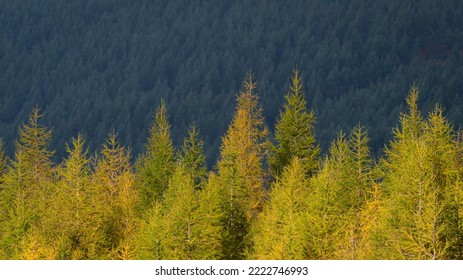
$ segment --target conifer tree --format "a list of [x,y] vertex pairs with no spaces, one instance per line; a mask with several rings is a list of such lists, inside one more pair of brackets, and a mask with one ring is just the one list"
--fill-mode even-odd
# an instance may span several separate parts
[[210,184],[202,190],[196,190],[192,176],[187,171],[185,166],[180,162],[177,166],[171,179],[163,201],[157,201],[154,207],[149,214],[145,223],[142,228],[137,248],[139,257],[143,258],[166,259],[218,259],[221,255],[221,222],[220,196],[216,187]]
[[53,152],[47,149],[52,136],[52,131],[39,123],[39,121],[42,116],[38,107],[35,107],[29,117],[28,124],[23,124],[19,132],[19,138],[16,144],[16,149],[15,158],[4,177],[3,203],[4,207],[5,223],[2,224],[3,230],[2,243],[3,255],[7,258],[21,258],[21,253],[17,246],[30,229],[37,227],[42,217],[47,211],[48,196],[50,195],[50,187],[52,184],[53,167],[52,160]]
[[170,132],[170,126],[168,122],[166,104],[162,101],[155,113],[154,120],[149,129],[149,137],[146,146],[146,153],[141,156],[137,164],[137,185],[140,191],[142,207],[149,207],[153,201],[162,198],[170,177],[174,168],[174,147],[172,143]]
[[278,120],[275,127],[275,136],[276,144],[271,146],[271,155],[269,158],[269,164],[271,172],[274,177],[279,176],[285,166],[289,164],[292,157],[295,156],[299,157],[303,163],[305,173],[310,176],[314,174],[320,166],[318,166],[320,149],[315,139],[314,132],[315,115],[312,110],[308,111],[304,93],[302,86],[302,78],[299,74],[297,68],[293,73],[291,80],[290,92],[285,96],[286,102],[283,106]]
[[382,244],[382,240],[384,237],[384,233],[380,230],[383,228],[381,224],[381,217],[385,211],[384,204],[384,199],[382,194],[381,185],[374,183],[371,189],[366,202],[360,211],[359,217],[360,221],[359,238],[357,245],[356,253],[357,259],[363,260],[374,259],[386,259],[387,257],[382,247],[377,244]]
[[348,221],[346,216],[352,204],[352,192],[355,182],[351,180],[351,174],[355,174],[355,165],[352,159],[346,135],[340,131],[337,139],[333,142],[325,159],[320,173],[312,179],[314,190],[309,199],[311,201],[309,213],[308,221],[311,226],[309,230],[309,236],[310,258],[315,259],[333,259],[340,243],[345,238],[342,229],[348,226]]
[[196,188],[202,188],[206,178],[207,170],[205,162],[206,160],[203,149],[204,142],[199,139],[197,127],[193,125],[190,128],[188,132],[188,136],[184,139],[182,149],[182,156],[181,160],[185,167],[187,173],[191,175],[194,180]]
[[8,157],[5,155],[4,146],[3,140],[0,137],[0,186],[2,185],[3,181],[3,175],[7,170],[8,161]]
[[224,190],[225,207],[224,234],[223,245],[225,258],[232,259],[243,258],[246,245],[245,237],[248,233],[249,223],[257,217],[262,208],[264,193],[264,182],[265,176],[263,168],[264,148],[265,139],[268,133],[262,115],[262,110],[258,104],[258,98],[254,91],[256,87],[252,74],[248,74],[243,84],[243,89],[237,97],[237,107],[231,124],[222,140],[220,159],[218,165],[219,183]]
[[401,116],[401,129],[394,130],[394,139],[391,144],[391,148],[386,151],[386,157],[384,161],[385,175],[383,183],[387,193],[385,218],[387,222],[384,231],[387,237],[384,248],[389,251],[389,257],[395,259],[441,259],[446,255],[449,245],[446,236],[446,229],[442,221],[447,215],[446,198],[448,179],[446,173],[451,172],[451,160],[445,159],[453,152],[451,130],[443,118],[440,109],[433,110],[427,122],[422,119],[417,108],[418,91],[413,87],[407,99],[409,113]]
[[275,182],[272,187],[269,200],[258,220],[253,228],[253,251],[250,257],[256,259],[303,259],[307,258],[308,225],[307,220],[309,182],[304,171],[303,162],[295,156],[290,164],[286,166],[280,179]]
[[319,174],[312,179],[314,188],[311,199],[309,222],[312,226],[310,230],[311,250],[314,258],[329,259],[333,258],[342,259],[358,259],[358,248],[361,237],[361,222],[360,215],[370,193],[370,178],[371,158],[368,145],[368,137],[364,128],[359,125],[350,132],[348,138],[341,131],[337,140],[333,142]]
[[127,259],[135,257],[133,238],[137,225],[135,211],[135,207],[138,202],[138,193],[135,188],[134,181],[134,176],[130,162],[130,152],[120,145],[116,138],[116,134],[112,132],[105,143],[101,152],[102,156],[98,159],[93,177],[94,183],[97,189],[98,201],[97,211],[101,216],[101,222],[100,227],[105,236],[105,241],[108,247],[109,258],[122,259]]
[[57,253],[57,258],[62,259],[96,259],[104,257],[99,250],[104,247],[103,241],[104,237],[102,231],[98,227],[98,220],[93,210],[94,204],[98,199],[92,186],[91,178],[90,161],[83,136],[79,135],[71,140],[71,145],[67,145],[66,148],[68,155],[64,161],[58,173],[59,177],[58,186],[56,193],[52,199],[51,204],[52,211],[54,214],[45,221],[49,234],[53,234],[52,239],[48,243],[54,243]]

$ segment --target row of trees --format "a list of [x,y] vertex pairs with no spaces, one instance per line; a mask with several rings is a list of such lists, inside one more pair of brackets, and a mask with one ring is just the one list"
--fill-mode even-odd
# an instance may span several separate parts
[[427,117],[422,116],[417,106],[418,90],[412,87],[407,98],[407,112],[401,114],[399,126],[393,130],[394,137],[381,158],[376,161],[371,155],[367,131],[360,124],[347,134],[340,132],[325,156],[321,156],[319,145],[314,134],[316,116],[307,106],[300,75],[296,69],[291,77],[291,86],[281,111],[272,137],[266,127],[256,91],[256,84],[251,74],[247,75],[239,92],[234,116],[221,143],[220,157],[213,172],[208,170],[198,129],[193,124],[179,149],[172,144],[165,102],[159,105],[150,128],[145,152],[132,165],[130,150],[120,145],[115,132],[111,132],[99,153],[90,156],[82,135],[72,139],[67,146],[67,156],[59,165],[52,162],[53,152],[48,149],[52,136],[51,130],[41,125],[39,108],[34,109],[27,123],[21,126],[14,159],[9,159],[0,152],[0,258],[5,259],[461,259],[463,251],[463,181],[462,145],[460,134],[454,131],[438,105]]

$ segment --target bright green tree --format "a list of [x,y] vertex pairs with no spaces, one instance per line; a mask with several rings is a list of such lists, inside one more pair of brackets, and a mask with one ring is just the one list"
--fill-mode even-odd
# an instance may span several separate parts
[[183,142],[181,160],[184,165],[187,172],[191,175],[194,180],[196,188],[201,188],[205,182],[206,176],[207,175],[206,160],[203,149],[204,143],[199,137],[198,129],[194,125],[189,128],[188,135]]
[[297,68],[292,75],[292,82],[289,93],[285,95],[286,102],[283,106],[278,120],[275,127],[275,136],[276,144],[271,146],[271,155],[269,158],[269,164],[271,172],[274,177],[279,176],[285,166],[289,164],[292,157],[295,156],[299,157],[303,164],[305,172],[309,176],[314,174],[319,168],[319,157],[320,149],[315,139],[314,132],[315,115],[313,110],[308,110],[302,86],[302,78],[299,74]]
[[175,161],[174,156],[174,148],[171,137],[170,126],[168,122],[166,104],[162,100],[154,115],[154,120],[149,129],[149,137],[147,141],[145,154],[141,156],[137,163],[137,185],[140,191],[142,207],[149,207],[156,200],[162,198],[173,170]]

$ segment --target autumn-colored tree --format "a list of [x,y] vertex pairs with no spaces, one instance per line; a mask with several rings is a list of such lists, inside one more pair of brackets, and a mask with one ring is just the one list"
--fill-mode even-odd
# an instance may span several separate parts
[[93,183],[96,188],[97,198],[96,210],[101,219],[100,228],[103,231],[108,252],[109,258],[120,259],[129,259],[134,258],[135,254],[133,237],[137,228],[136,211],[136,206],[138,202],[139,196],[135,187],[134,176],[130,162],[130,152],[120,145],[116,138],[116,134],[112,132],[105,143],[101,152],[101,156],[97,161],[93,177]]
[[215,185],[207,186],[202,190],[196,189],[193,178],[187,171],[186,167],[180,162],[177,166],[166,190],[164,200],[157,201],[149,213],[140,233],[137,246],[138,257],[153,259],[219,259],[221,255],[221,212],[220,197]]
[[448,233],[444,221],[448,215],[447,200],[449,177],[453,170],[452,161],[453,146],[451,128],[442,116],[442,112],[438,107],[431,113],[427,121],[423,120],[417,107],[418,93],[417,88],[412,88],[407,99],[409,112],[401,116],[401,126],[394,131],[394,138],[386,154],[384,162],[384,179],[383,184],[387,196],[385,202],[386,211],[384,232],[386,236],[383,246],[388,253],[388,258],[397,259],[441,259],[446,257],[449,246]]
[[19,133],[19,138],[16,144],[16,153],[11,165],[4,176],[4,188],[2,191],[3,208],[5,221],[2,225],[2,255],[8,258],[22,258],[22,253],[17,246],[30,229],[38,227],[41,217],[47,213],[47,204],[52,184],[53,174],[53,164],[51,159],[54,153],[48,149],[52,135],[52,131],[39,123],[42,116],[38,107],[35,107],[30,115],[28,123],[21,126]]
[[263,121],[262,110],[258,104],[258,96],[254,93],[256,86],[252,74],[248,74],[243,84],[243,89],[237,97],[237,107],[231,124],[222,140],[220,159],[218,163],[218,183],[224,190],[224,206],[226,210],[224,225],[224,237],[223,241],[224,257],[230,259],[239,259],[244,257],[244,251],[246,247],[246,236],[248,232],[250,222],[256,218],[261,210],[265,191],[264,187],[265,173],[263,167],[265,139],[268,133]]
[[258,220],[253,227],[252,233],[253,248],[250,258],[257,259],[277,259],[281,260],[296,259],[307,259],[307,253],[308,227],[310,226],[307,222],[308,201],[307,198],[309,190],[309,182],[304,171],[303,161],[295,156],[288,166],[286,166],[282,174],[281,178],[274,182],[270,194],[269,201],[266,205]]

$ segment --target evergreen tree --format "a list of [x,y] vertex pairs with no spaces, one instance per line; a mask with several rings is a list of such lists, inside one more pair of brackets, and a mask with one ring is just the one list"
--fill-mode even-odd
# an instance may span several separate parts
[[137,164],[138,181],[137,185],[140,191],[142,207],[149,207],[153,201],[162,198],[170,177],[174,168],[174,149],[171,138],[170,131],[170,126],[168,122],[166,105],[163,100],[156,111],[153,122],[149,130],[149,137],[146,146],[146,153],[142,155]]
[[224,190],[224,206],[226,210],[224,225],[225,230],[223,239],[224,257],[230,259],[243,258],[246,245],[245,238],[248,232],[250,222],[256,218],[261,210],[264,194],[264,182],[265,176],[263,167],[265,138],[268,133],[262,115],[262,110],[258,104],[258,97],[254,93],[256,86],[252,74],[248,74],[243,85],[243,89],[237,97],[237,107],[231,124],[222,140],[221,155],[218,164],[219,183]]
[[302,86],[302,78],[297,69],[293,71],[292,82],[290,88],[290,92],[285,96],[286,102],[281,110],[280,115],[275,127],[275,136],[276,144],[271,146],[271,155],[269,158],[269,164],[271,172],[274,177],[279,176],[285,166],[289,164],[292,157],[295,156],[299,157],[303,163],[305,173],[310,176],[318,170],[319,166],[318,167],[320,149],[315,139],[314,132],[315,115],[313,111],[308,111],[306,102]]

